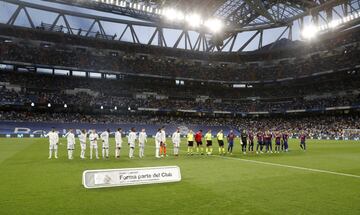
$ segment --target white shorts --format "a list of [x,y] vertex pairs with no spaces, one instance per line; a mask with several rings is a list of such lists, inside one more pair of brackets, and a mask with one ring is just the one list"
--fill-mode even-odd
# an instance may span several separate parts
[[116,148],[119,148],[119,150],[122,146],[122,144],[120,143],[116,143]]
[[67,147],[68,150],[74,150],[75,148],[75,144],[68,144]]
[[92,148],[97,149],[98,147],[98,145],[96,144],[90,144],[90,148]]
[[50,144],[49,147],[49,149],[55,149],[55,151],[58,147],[58,145],[56,144]]
[[155,143],[155,147],[158,148],[160,148],[160,142],[156,141]]
[[144,148],[145,147],[145,143],[141,143],[140,142],[139,147]]
[[81,150],[85,150],[86,148],[86,144],[81,143],[80,146],[81,146]]
[[174,143],[174,147],[180,147],[180,143]]
[[109,145],[107,144],[108,145],[103,144],[102,147],[104,149],[109,149]]

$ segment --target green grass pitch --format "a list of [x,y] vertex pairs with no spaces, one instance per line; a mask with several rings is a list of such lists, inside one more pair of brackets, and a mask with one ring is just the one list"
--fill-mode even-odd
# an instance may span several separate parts
[[[360,214],[360,178],[291,168],[283,166],[272,166],[261,163],[247,162],[238,158],[351,174],[360,176],[360,142],[344,141],[328,141],[308,140],[308,151],[304,152],[299,149],[298,140],[291,140],[289,153],[254,155],[241,155],[239,141],[235,143],[233,160],[216,156],[185,156],[186,145],[183,139],[181,156],[177,158],[170,156],[164,159],[154,159],[154,142],[151,138],[145,150],[146,155],[144,159],[135,158],[131,160],[127,157],[128,147],[123,147],[121,160],[113,159],[115,141],[111,138],[111,160],[79,160],[80,149],[77,141],[74,160],[67,161],[66,142],[63,138],[59,150],[59,159],[48,160],[48,139],[25,138],[21,139],[1,138],[0,143],[0,215],[29,214],[182,214],[344,214]],[[166,165],[177,165],[181,168],[182,182],[175,183],[135,186],[88,190],[82,187],[81,180],[83,170],[114,168],[164,166]],[[217,155],[218,149],[215,145],[213,154]],[[170,145],[168,151],[173,152]]]

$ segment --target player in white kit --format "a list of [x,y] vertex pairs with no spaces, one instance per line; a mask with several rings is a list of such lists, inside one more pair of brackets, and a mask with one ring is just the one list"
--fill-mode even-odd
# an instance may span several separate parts
[[160,158],[160,145],[162,137],[160,136],[162,136],[161,129],[158,129],[158,131],[155,136],[155,156],[156,158]]
[[120,128],[119,127],[115,133],[115,145],[116,143],[115,150],[115,156],[116,158],[120,158],[120,152],[122,145],[122,129]]
[[81,133],[78,137],[80,142],[81,151],[80,156],[81,159],[85,159],[86,144],[87,134],[85,129],[83,129],[82,131],[81,129]]
[[143,128],[139,134],[139,157],[142,158],[144,157],[144,151],[145,145],[147,141],[147,135],[144,128]]
[[69,129],[68,131],[69,132],[65,134],[65,136],[67,139],[67,145],[68,155],[68,159],[72,160],[73,158],[73,154],[75,147],[75,134],[73,133],[73,129]]
[[58,150],[59,138],[58,134],[53,127],[52,130],[47,134],[44,136],[49,138],[49,159],[53,158],[52,157],[52,152],[54,151],[55,158],[57,159],[58,157]]
[[95,129],[93,129],[90,134],[89,136],[90,144],[90,159],[92,159],[93,150],[95,150],[95,153],[96,159],[99,159],[98,154],[98,148],[97,141],[99,138],[98,134],[97,134]]
[[135,144],[137,137],[135,128],[131,128],[131,130],[129,134],[128,135],[128,144],[130,148],[129,151],[129,158],[133,158],[134,156]]
[[174,155],[177,156],[179,155],[179,150],[181,139],[180,135],[180,131],[178,127],[177,130],[173,133],[172,137],[172,141],[174,145]]
[[102,133],[101,134],[100,136],[102,141],[102,157],[104,160],[104,158],[108,159],[109,157],[109,136],[110,130],[108,129]]

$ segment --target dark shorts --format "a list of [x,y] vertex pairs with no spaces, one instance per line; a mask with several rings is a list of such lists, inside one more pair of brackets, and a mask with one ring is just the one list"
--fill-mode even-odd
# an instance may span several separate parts
[[299,143],[303,145],[306,143],[302,141]]
[[224,141],[222,140],[218,140],[219,147],[220,145],[221,147],[224,146]]
[[188,141],[188,146],[192,147],[194,144],[194,142],[192,141]]
[[212,146],[212,141],[210,140],[208,140],[206,141],[207,145],[205,146]]
[[259,145],[263,145],[263,141],[258,141],[257,144]]
[[247,144],[247,140],[245,139],[243,139],[241,140],[243,145],[246,145]]
[[276,145],[280,145],[280,141],[275,143]]
[[250,145],[254,145],[254,141],[250,141],[249,144]]
[[196,142],[198,147],[203,145],[202,141],[198,142]]
[[229,141],[228,144],[231,146],[233,146],[234,142],[233,141]]

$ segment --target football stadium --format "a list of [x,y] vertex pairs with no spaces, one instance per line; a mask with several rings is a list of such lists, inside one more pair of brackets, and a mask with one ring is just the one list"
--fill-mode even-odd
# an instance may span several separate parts
[[360,0],[77,0],[0,0],[0,215],[59,214],[325,214],[360,215]]

